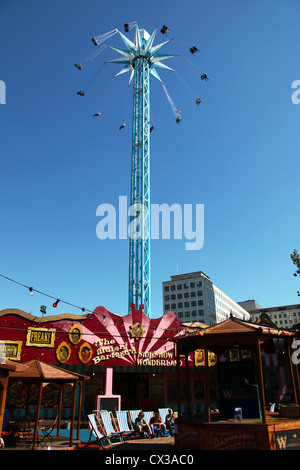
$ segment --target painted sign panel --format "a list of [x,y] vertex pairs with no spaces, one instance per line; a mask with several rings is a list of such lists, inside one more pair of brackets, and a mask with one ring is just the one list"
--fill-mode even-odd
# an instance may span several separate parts
[[18,341],[7,340],[3,341],[0,341],[0,358],[3,358],[15,360],[20,360],[21,354],[22,345],[22,341]]
[[26,346],[42,347],[46,347],[53,348],[55,339],[55,335],[56,329],[37,328],[28,328],[27,332],[26,341]]
[[247,450],[258,449],[258,438],[256,432],[239,431],[237,432],[233,430],[227,431],[215,431],[213,437],[213,446],[214,450]]
[[300,450],[300,429],[291,429],[287,430],[275,431],[276,450]]

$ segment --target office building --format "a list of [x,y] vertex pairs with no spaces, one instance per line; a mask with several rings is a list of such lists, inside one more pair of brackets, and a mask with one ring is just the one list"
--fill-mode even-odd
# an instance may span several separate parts
[[300,304],[287,305],[279,306],[264,308],[260,306],[255,300],[248,300],[243,302],[239,302],[239,305],[249,312],[250,316],[250,321],[255,322],[259,317],[263,313],[267,314],[273,323],[277,325],[279,328],[288,329],[299,323],[300,323]]
[[235,317],[246,320],[250,318],[249,313],[214,284],[206,274],[201,271],[196,272],[171,276],[171,280],[163,282],[163,313],[165,314],[169,311],[174,312],[181,321],[188,322],[199,322],[210,325],[226,320],[229,316],[231,312]]

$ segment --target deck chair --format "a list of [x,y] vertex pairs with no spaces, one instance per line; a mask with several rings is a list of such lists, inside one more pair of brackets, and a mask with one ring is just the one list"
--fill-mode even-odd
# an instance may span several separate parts
[[129,438],[133,437],[136,433],[133,426],[131,427],[129,426],[128,421],[128,413],[125,409],[121,411],[116,411],[116,419],[118,428],[124,438]]
[[[168,409],[170,408],[159,408],[158,410],[160,414],[162,420],[165,425],[166,423],[166,417],[168,413]],[[170,430],[167,428],[166,427],[167,435],[169,434],[170,436]],[[174,433],[174,426],[172,426],[172,430]]]
[[51,435],[53,431],[57,425],[58,419],[58,414],[52,424],[52,425],[42,427],[40,430],[41,431],[43,435],[42,439],[37,442],[38,445],[42,447],[45,445],[46,445],[46,440],[48,440],[51,444],[53,440],[53,439]]
[[158,408],[158,411],[163,422],[164,424],[165,422],[165,420],[168,413],[168,408]]
[[108,411],[100,411],[100,418],[105,430],[106,434],[110,439],[119,438],[121,442],[123,442],[122,433],[121,431],[116,431],[114,428],[112,423],[113,419],[112,413]]
[[[87,447],[91,445],[91,444],[100,445],[104,450],[113,448],[110,440],[109,437],[101,433],[98,428],[95,415],[94,414],[90,414],[89,416],[88,414],[88,421],[91,431],[88,442],[84,447]],[[91,437],[94,436],[95,440],[91,442]]]
[[135,421],[138,416],[138,415],[140,411],[141,410],[129,410],[129,416],[131,424],[133,428],[134,430],[135,428]]
[[149,424],[150,419],[154,416],[154,412],[152,411],[145,411],[144,413],[144,417],[145,421]]

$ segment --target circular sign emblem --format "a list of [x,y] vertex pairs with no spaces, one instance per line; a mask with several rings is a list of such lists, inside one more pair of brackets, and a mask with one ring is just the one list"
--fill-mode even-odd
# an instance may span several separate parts
[[79,325],[75,324],[69,329],[68,335],[69,339],[69,340],[73,345],[77,345],[80,341],[82,336],[82,331]]
[[69,345],[65,342],[64,341],[57,347],[56,352],[56,356],[59,362],[63,363],[67,362],[71,355],[71,349]]
[[84,342],[81,346],[78,352],[78,356],[81,362],[85,364],[89,362],[93,354],[93,352],[91,346],[86,342]]
[[145,332],[141,324],[139,323],[135,323],[135,324],[129,327],[130,333],[131,338],[135,338],[138,339],[142,338],[145,333]]

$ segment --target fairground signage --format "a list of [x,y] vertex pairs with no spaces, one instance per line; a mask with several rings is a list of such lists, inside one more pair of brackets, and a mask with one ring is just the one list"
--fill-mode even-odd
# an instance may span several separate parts
[[54,347],[55,335],[55,329],[36,328],[30,328],[27,330],[26,345],[26,346],[45,347],[53,348]]
[[96,354],[92,361],[96,364],[117,359],[119,360],[127,356],[135,357],[136,363],[139,366],[176,366],[176,361],[174,357],[173,351],[166,352],[148,351],[137,351],[135,345],[128,344],[127,342],[119,346],[115,340],[108,341],[104,339],[99,339],[97,346]]
[[20,360],[21,355],[22,341],[16,341],[6,340],[4,341],[0,341],[0,358],[3,358],[15,360]]
[[[37,358],[52,364],[58,363],[68,365],[90,365],[106,367],[116,366],[127,367],[176,367],[173,338],[187,333],[187,327],[183,326],[174,313],[170,312],[159,318],[150,318],[144,314],[142,304],[138,310],[132,305],[132,309],[128,315],[121,316],[111,313],[103,307],[97,307],[92,314],[84,315],[75,315],[67,314],[38,318],[19,310],[10,309],[0,312],[0,338],[3,357],[18,358],[25,362],[32,359]],[[201,352],[195,356],[191,353],[188,360],[190,366],[198,366],[203,365],[203,358]],[[185,365],[185,358],[181,356],[180,361],[181,365]]]

